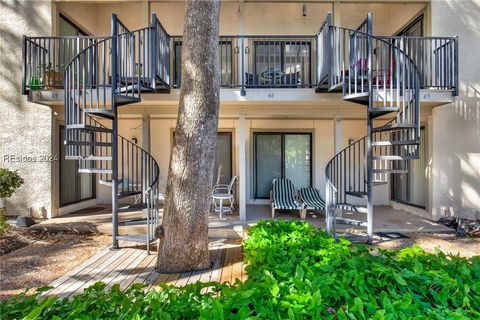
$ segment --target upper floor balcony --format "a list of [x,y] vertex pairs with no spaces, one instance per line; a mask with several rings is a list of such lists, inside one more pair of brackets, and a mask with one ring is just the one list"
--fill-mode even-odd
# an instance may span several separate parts
[[[348,76],[356,82],[365,82],[369,74],[378,87],[393,87],[402,81],[396,79],[403,73],[398,69],[406,55],[414,61],[421,76],[421,88],[425,93],[420,97],[424,102],[443,103],[450,102],[458,87],[458,45],[456,37],[428,37],[404,35],[392,36],[376,36],[369,42],[354,35],[355,31],[366,34],[364,21],[358,26],[340,33],[334,30],[332,14],[328,14],[316,33],[309,35],[249,35],[219,36],[219,65],[221,76],[221,101],[239,101],[277,99],[290,101],[309,100],[318,100],[318,93],[339,92],[347,87],[342,79]],[[81,36],[23,37],[23,93],[28,94],[31,101],[51,105],[64,103],[65,68],[74,61],[78,86],[96,88],[89,98],[101,99],[109,95],[113,64],[111,36]],[[169,34],[154,15],[150,26],[132,32],[122,23],[118,33],[127,35],[118,40],[119,50],[123,50],[123,59],[116,59],[116,69],[123,69],[132,79],[137,77],[152,94],[149,101],[178,101],[177,90],[181,87],[182,37]],[[368,57],[374,62],[372,66],[367,65]],[[399,50],[406,54],[400,56]]]

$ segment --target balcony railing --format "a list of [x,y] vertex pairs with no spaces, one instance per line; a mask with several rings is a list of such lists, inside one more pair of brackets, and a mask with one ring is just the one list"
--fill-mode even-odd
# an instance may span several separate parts
[[[317,36],[221,36],[219,43],[220,52],[221,87],[263,88],[299,88],[316,86],[317,80],[316,76]],[[171,37],[170,50],[172,54],[172,87],[179,87],[181,79],[181,59],[182,37]]]
[[[225,88],[240,88],[243,95],[246,89],[259,88],[325,88],[326,84],[331,89],[342,86],[344,77],[353,72],[360,78],[367,72],[365,63],[366,51],[365,38],[357,37],[352,40],[351,32],[346,31],[342,34],[333,31],[332,18],[329,13],[316,35],[295,35],[221,36],[219,41],[220,57],[221,86]],[[28,90],[59,89],[64,88],[64,69],[71,59],[86,48],[105,40],[105,36],[81,36],[77,37],[23,37],[23,78],[22,87],[24,95]],[[133,37],[127,41],[140,43],[138,52],[131,53],[136,71],[129,73],[139,75],[144,83],[153,90],[161,88],[179,88],[181,84],[181,59],[182,37],[169,35],[154,15],[151,27],[131,32],[123,24],[119,28],[119,33],[131,33]],[[404,52],[415,62],[421,75],[421,88],[428,88],[452,90],[455,95],[458,87],[458,42],[456,37],[376,37],[381,40],[391,43]],[[383,48],[377,48],[373,43],[373,54],[376,61],[380,61],[382,65],[373,64],[371,72],[384,79],[385,83],[396,83],[397,71],[395,58],[397,54],[384,52]],[[92,55],[85,63],[102,69],[96,72],[108,75],[111,62],[105,65],[97,63],[99,53],[92,50]],[[339,65],[337,61],[346,61],[337,58],[344,55],[358,56],[359,61],[350,61],[349,65]],[[110,39],[103,46],[105,50],[102,54],[107,56],[104,60],[108,62],[110,54]],[[361,24],[357,31],[367,35],[366,24]],[[77,69],[81,70],[83,66],[79,65]]]
[[64,86],[64,74],[65,68],[72,59],[79,53],[86,48],[106,38],[107,37],[85,36],[61,36],[57,37],[24,37],[23,42],[23,71],[22,90],[25,95],[27,90],[52,89],[62,89]]
[[436,89],[455,90],[458,86],[458,44],[457,37],[380,37],[383,39],[392,43],[406,53],[415,63],[421,75],[421,88],[427,89],[430,88]]

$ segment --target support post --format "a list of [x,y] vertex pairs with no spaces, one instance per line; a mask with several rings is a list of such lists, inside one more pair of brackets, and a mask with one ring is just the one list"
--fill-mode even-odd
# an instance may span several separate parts
[[241,46],[240,53],[241,63],[240,67],[241,77],[241,92],[240,90],[241,96],[245,96],[246,95],[245,86],[245,70],[244,66],[245,62],[245,53],[246,55],[244,43],[245,38],[243,36],[240,38]]
[[112,54],[111,65],[112,75],[111,94],[112,110],[114,113],[114,117],[112,121],[112,146],[111,150],[112,162],[111,167],[112,165],[112,246],[114,249],[118,249],[118,242],[117,238],[118,232],[118,140],[117,142],[118,136],[117,111],[115,103],[115,95],[117,84],[117,56],[118,52],[117,47],[117,40],[118,30],[117,17],[114,13],[112,16]]
[[157,24],[156,25],[157,18],[155,13],[152,13],[151,31],[150,50],[151,57],[150,60],[150,64],[152,87],[155,91],[156,89],[156,79],[158,71],[157,68],[158,68],[157,61],[158,57],[157,50],[158,45],[157,41],[158,37],[158,33]]
[[[367,62],[368,66],[368,75],[369,97],[369,104],[367,114],[367,159],[366,163],[367,167],[367,230],[368,244],[372,244],[373,240],[373,185],[372,181],[373,171],[373,150],[372,145],[373,135],[372,131],[373,127],[373,120],[370,114],[370,110],[372,110],[373,104],[373,90],[372,67],[372,56],[373,52],[372,43],[372,37],[369,36],[367,40],[367,50],[368,58]],[[372,13],[368,13],[367,22],[367,33],[372,36]]]
[[246,221],[246,198],[247,194],[246,189],[246,142],[245,115],[242,110],[239,117],[239,213],[241,221]]

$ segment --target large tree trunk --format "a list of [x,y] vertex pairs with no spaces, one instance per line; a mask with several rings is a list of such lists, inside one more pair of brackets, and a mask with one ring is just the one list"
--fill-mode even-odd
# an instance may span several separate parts
[[182,51],[181,89],[178,116],[169,168],[163,219],[163,236],[159,244],[157,267],[158,272],[182,272],[209,268],[211,264],[208,247],[208,212],[210,192],[213,174],[219,107],[220,79],[219,56],[219,17],[220,1],[187,0],[186,5]]

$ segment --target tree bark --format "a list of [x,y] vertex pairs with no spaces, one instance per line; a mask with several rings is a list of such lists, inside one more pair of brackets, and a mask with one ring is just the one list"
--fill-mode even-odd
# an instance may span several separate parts
[[219,18],[220,0],[187,0],[186,7],[182,48],[182,62],[181,87],[178,116],[169,168],[162,225],[163,238],[158,249],[157,271],[171,273],[207,269],[211,264],[208,247],[208,211],[213,173],[218,122],[220,83],[219,52]]

